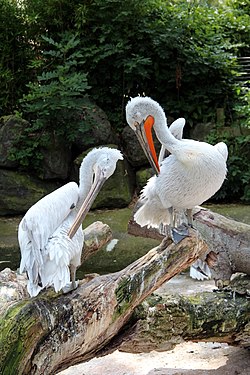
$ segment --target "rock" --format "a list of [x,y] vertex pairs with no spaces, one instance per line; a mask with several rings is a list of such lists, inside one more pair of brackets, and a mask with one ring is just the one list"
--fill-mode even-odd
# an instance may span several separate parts
[[43,157],[42,164],[40,169],[39,178],[44,179],[61,179],[63,180],[67,178],[69,174],[69,169],[71,162],[71,151],[69,146],[68,146],[61,140],[57,137],[54,136],[50,138],[50,142],[45,146],[47,147],[42,147],[40,151]]
[[122,137],[123,151],[129,161],[133,167],[139,167],[145,165],[147,165],[148,162],[146,157],[137,139],[133,130],[128,126],[126,126],[123,131],[122,133]]
[[23,131],[29,124],[27,121],[13,115],[8,116],[0,117],[0,167],[9,168],[16,168],[20,164],[16,161],[10,159],[11,157],[13,147],[15,147],[15,142],[17,135],[23,132]]
[[75,140],[74,139],[73,146],[80,152],[81,152],[91,147],[105,144],[110,143],[114,141],[114,136],[112,132],[111,126],[109,121],[108,121],[106,113],[92,101],[87,97],[85,97],[83,105],[82,122],[83,123],[79,126],[79,130]]
[[200,123],[195,125],[190,131],[190,138],[193,139],[201,141],[204,141],[206,137],[207,136],[208,136],[215,127],[215,125],[216,124],[208,122],[210,123]]
[[[146,166],[149,164],[148,160],[145,155],[133,130],[128,126],[126,126],[123,131],[122,134],[122,139],[123,151],[129,161],[133,167],[137,167]],[[155,135],[153,131],[153,135],[154,143],[157,153],[159,152],[160,148],[160,144]]]
[[0,179],[0,216],[9,215],[13,215],[22,214],[26,212],[33,204],[47,194],[59,187],[59,185],[55,183],[49,182],[45,183],[34,177],[21,173],[9,170],[1,170]]
[[[129,175],[127,170],[126,161],[118,161],[114,174],[106,181],[92,206],[93,209],[100,208],[120,208],[125,207],[131,202],[132,196],[129,181]],[[83,159],[86,155],[91,149],[88,149],[79,156],[74,162],[74,176],[71,178],[77,182],[79,181],[78,173],[80,165]],[[118,146],[113,145],[107,145],[107,147],[116,148]]]
[[141,190],[146,184],[149,178],[153,176],[154,174],[152,168],[143,168],[145,169],[141,169],[136,172],[136,182],[138,190],[141,191]]
[[[40,170],[38,174],[41,179],[66,179],[68,176],[69,168],[71,160],[71,154],[70,147],[66,146],[64,142],[57,137],[49,135],[48,138],[49,140],[43,148],[42,146],[39,150],[44,158],[39,169]],[[25,129],[30,126],[28,122],[16,116],[11,115],[0,118],[0,167],[7,168],[15,168],[19,166],[19,162],[11,159],[12,149],[14,148],[17,135],[24,134]]]

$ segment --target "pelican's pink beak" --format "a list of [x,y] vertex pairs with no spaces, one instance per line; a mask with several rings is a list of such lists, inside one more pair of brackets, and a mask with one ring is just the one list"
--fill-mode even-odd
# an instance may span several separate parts
[[101,169],[98,169],[97,173],[95,174],[95,178],[90,190],[79,211],[75,220],[68,233],[68,237],[69,236],[71,240],[75,234],[85,218],[91,207],[100,190],[107,178],[103,176]]
[[154,117],[150,115],[136,127],[136,135],[138,139],[145,154],[149,161],[151,166],[157,175],[159,173],[160,169],[153,140],[152,132],[152,128],[154,124]]

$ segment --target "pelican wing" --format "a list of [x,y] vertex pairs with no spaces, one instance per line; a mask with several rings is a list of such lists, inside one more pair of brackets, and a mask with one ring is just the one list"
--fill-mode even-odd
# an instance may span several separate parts
[[58,228],[76,205],[79,197],[78,186],[75,182],[70,182],[44,197],[31,207],[20,222],[18,232],[18,238],[22,257],[20,267],[20,272],[27,271],[29,279],[38,284],[39,273],[44,262],[43,257],[44,250],[48,242],[49,238],[53,235],[54,231]]

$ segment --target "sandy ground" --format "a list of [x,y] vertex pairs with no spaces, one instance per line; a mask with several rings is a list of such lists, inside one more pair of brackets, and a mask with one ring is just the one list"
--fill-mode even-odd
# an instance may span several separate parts
[[[88,362],[71,367],[61,372],[60,375],[192,375],[250,375],[250,351],[240,348],[229,346],[223,343],[205,343],[201,342],[197,343],[189,342],[178,344],[172,351],[160,352],[153,351],[149,353],[133,354],[116,351],[113,353],[104,357],[92,359]],[[191,279],[186,275],[178,275],[159,289],[159,293],[174,293],[191,294],[202,291],[212,291],[214,288],[214,282],[210,281],[200,282]]]
[[228,346],[227,344],[209,343],[197,343],[187,342],[176,346],[174,350],[159,353],[154,351],[149,353],[135,354],[116,352],[101,358],[96,358],[86,363],[70,367],[66,370],[62,371],[59,375],[183,375],[206,375],[250,375],[250,354],[245,350]]

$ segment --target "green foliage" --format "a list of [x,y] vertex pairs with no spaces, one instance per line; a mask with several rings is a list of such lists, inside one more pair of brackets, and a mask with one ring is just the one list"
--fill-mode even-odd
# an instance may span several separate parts
[[250,154],[250,135],[241,135],[233,136],[232,132],[228,127],[228,131],[224,131],[223,140],[221,134],[215,131],[207,137],[207,141],[212,144],[222,141],[226,143],[228,147],[229,153],[227,164],[228,170],[227,177],[222,186],[222,187],[216,194],[213,198],[214,200],[230,202],[231,200],[236,202],[240,200],[245,203],[250,203],[250,170],[249,166]]
[[236,86],[236,90],[237,98],[234,105],[234,110],[238,120],[240,126],[243,127],[250,129],[250,88],[249,90],[250,85],[250,81],[249,80],[248,85],[240,86]]
[[22,96],[25,91],[25,86],[28,76],[26,66],[32,52],[27,41],[27,35],[23,16],[21,8],[17,5],[16,1],[4,0],[0,0],[0,116],[12,113],[17,107],[18,103],[18,99]]
[[[225,108],[226,125],[231,126],[236,113],[239,127],[249,126],[249,93],[239,97],[234,88],[237,71],[236,56],[249,56],[250,34],[250,23],[249,6],[246,0],[194,0],[190,1],[182,0],[123,0],[72,0],[51,0],[45,4],[43,0],[24,0],[20,3],[14,0],[0,0],[0,48],[3,53],[1,57],[0,100],[3,114],[9,114],[9,111],[18,110],[29,120],[31,125],[24,135],[20,136],[14,155],[22,164],[39,163],[39,149],[53,135],[64,137],[66,142],[71,143],[81,120],[81,97],[87,92],[106,113],[116,131],[121,131],[125,125],[124,110],[128,97],[138,95],[148,95],[159,101],[166,111],[167,115],[174,118],[186,117],[188,127],[200,122],[215,121],[216,108]],[[230,149],[228,186],[219,193],[228,198],[230,194],[230,182],[233,187],[233,195],[247,200],[247,172],[245,146],[247,141],[226,136]],[[23,97],[22,107],[17,100]],[[82,123],[83,128],[87,131],[86,123]]]
[[[214,120],[217,107],[227,107],[233,99],[233,92],[231,88],[236,72],[236,65],[235,54],[241,47],[236,36],[238,13],[233,18],[234,23],[230,30],[228,25],[232,22],[232,10],[226,7],[218,9],[208,5],[204,2],[195,1],[191,3],[184,1],[169,2],[158,0],[138,1],[126,0],[122,2],[115,0],[95,0],[90,3],[78,7],[76,11],[77,26],[82,36],[81,47],[86,60],[86,69],[89,73],[89,81],[92,87],[90,94],[105,111],[118,129],[122,129],[124,117],[121,110],[124,106],[127,97],[139,94],[150,95],[162,104],[171,117],[185,116],[191,126],[194,123]],[[241,16],[240,28],[247,27],[249,18]]]
[[29,92],[21,100],[23,112],[23,116],[28,119],[31,125],[17,139],[16,146],[13,152],[13,158],[19,161],[21,165],[28,166],[32,163],[37,169],[42,157],[39,151],[40,147],[45,146],[48,142],[49,138],[53,136],[63,138],[66,144],[70,144],[74,139],[82,121],[81,117],[83,101],[83,96],[89,88],[87,80],[87,74],[77,71],[77,67],[81,65],[82,61],[82,55],[77,49],[79,41],[76,36],[67,32],[61,35],[61,39],[57,42],[51,38],[44,36],[42,38],[47,44],[47,50],[43,51],[39,60],[32,61],[31,66],[36,66],[38,70],[42,71],[35,81],[27,85]]

